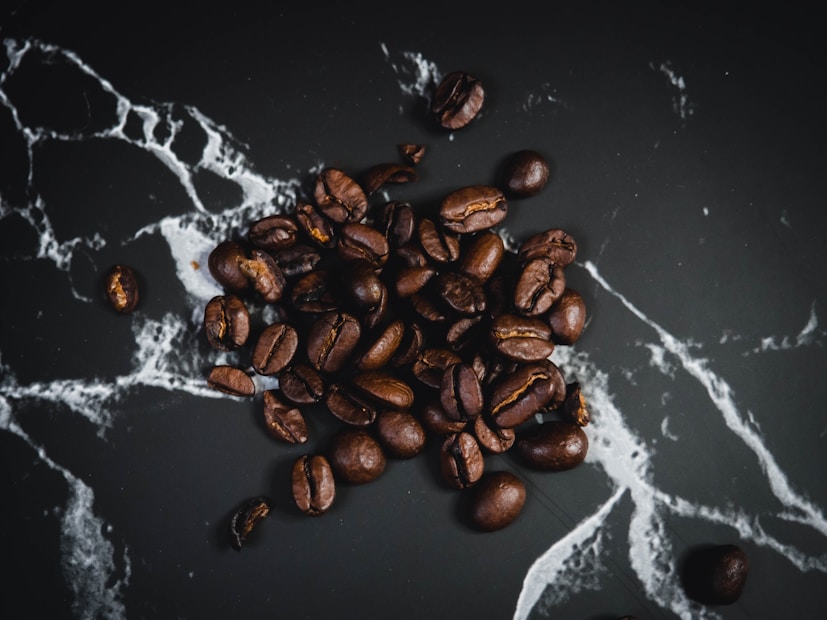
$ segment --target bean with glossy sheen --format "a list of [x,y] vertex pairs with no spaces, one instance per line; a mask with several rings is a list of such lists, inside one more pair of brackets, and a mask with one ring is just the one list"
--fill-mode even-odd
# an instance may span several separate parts
[[281,371],[291,362],[299,344],[299,337],[295,328],[290,323],[276,322],[266,327],[261,333],[252,354],[252,364],[257,373],[265,376],[274,375]]
[[343,368],[358,343],[361,333],[361,326],[358,320],[350,313],[333,311],[321,315],[311,326],[307,336],[307,354],[311,364],[317,370],[330,373],[337,372]]
[[327,512],[335,501],[336,493],[336,486],[332,468],[326,457],[320,454],[299,456],[294,462],[291,473],[292,490],[294,501],[300,511],[309,516],[318,516]]
[[252,379],[246,372],[239,368],[228,365],[217,365],[212,368],[208,376],[207,381],[209,386],[224,393],[234,396],[244,397],[253,396],[255,393],[255,384]]
[[470,517],[473,524],[480,530],[487,532],[503,529],[515,521],[521,513],[525,503],[527,494],[524,482],[511,472],[505,471],[498,471],[485,474],[473,488],[471,492],[470,507]]
[[245,303],[240,297],[231,293],[215,296],[206,304],[204,316],[204,325],[206,337],[210,345],[217,350],[226,351],[237,350],[245,344],[250,334],[250,321],[249,312]]
[[263,395],[265,425],[269,433],[275,438],[290,444],[302,444],[308,440],[308,429],[304,417],[299,409],[285,403],[279,398],[274,390],[266,390]]
[[586,457],[589,445],[588,437],[580,425],[570,421],[556,420],[551,420],[535,426],[519,434],[514,446],[517,453],[525,464],[536,469],[551,471],[563,471],[571,469],[582,463]]
[[352,484],[364,484],[376,480],[386,469],[386,456],[381,446],[371,433],[364,429],[349,427],[339,431],[332,439],[328,451],[328,458],[336,479]]
[[455,190],[443,198],[439,210],[440,222],[442,226],[454,233],[461,234],[467,234],[492,228],[501,222],[508,213],[508,204],[504,195],[498,188],[484,185],[472,185]]
[[555,388],[554,376],[544,364],[537,363],[518,366],[513,372],[503,375],[492,384],[488,401],[493,424],[501,428],[514,428],[524,423],[533,415],[541,411],[548,401],[553,397]]
[[535,317],[525,317],[514,314],[504,314],[497,317],[492,321],[490,331],[490,340],[495,350],[506,358],[519,362],[532,362],[541,360],[550,356],[554,349],[554,344],[551,338],[551,329],[545,321]]
[[440,449],[440,465],[443,478],[448,485],[457,489],[462,489],[470,487],[477,483],[484,473],[484,458],[478,442],[472,434],[464,431],[446,436]]

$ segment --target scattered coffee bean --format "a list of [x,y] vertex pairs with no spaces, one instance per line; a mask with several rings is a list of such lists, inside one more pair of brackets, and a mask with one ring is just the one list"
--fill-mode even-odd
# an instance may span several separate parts
[[484,457],[477,441],[471,433],[463,431],[448,435],[441,446],[440,457],[441,470],[445,482],[453,488],[462,489],[470,487],[479,481],[484,472]]
[[255,385],[252,379],[246,372],[239,368],[228,365],[217,365],[211,369],[207,379],[208,386],[220,391],[233,396],[246,397],[255,395]]
[[364,484],[376,480],[384,471],[386,467],[386,457],[380,444],[367,430],[351,428],[344,428],[334,435],[328,450],[330,463],[336,478],[351,484]]
[[696,548],[689,553],[682,574],[685,590],[690,597],[703,604],[712,606],[733,604],[739,600],[744,590],[749,572],[749,563],[746,554],[739,546],[732,544],[714,544]]
[[129,265],[115,265],[110,269],[105,278],[105,293],[107,301],[113,309],[122,314],[128,314],[134,311],[139,301],[139,288],[137,278],[134,270]]
[[504,528],[513,522],[521,513],[526,500],[526,488],[524,483],[515,475],[507,471],[498,471],[485,474],[471,490],[470,511],[471,522],[479,529],[488,532],[499,530]]
[[400,154],[409,164],[414,165],[418,164],[424,156],[426,149],[425,145],[417,144],[406,144],[408,143],[398,145],[398,149]]
[[475,119],[482,107],[485,97],[485,92],[481,82],[475,77],[465,71],[455,71],[446,75],[437,86],[431,100],[431,111],[439,124],[444,128],[454,130],[462,128]]
[[268,498],[264,497],[254,497],[243,503],[233,514],[230,521],[229,533],[231,546],[237,551],[241,550],[251,532],[263,519],[267,517],[271,509],[271,504]]
[[545,186],[548,180],[550,171],[546,159],[540,154],[533,150],[522,150],[515,153],[510,157],[504,170],[505,186],[507,190],[512,196],[520,198],[530,197],[539,193]]
[[250,332],[250,319],[247,307],[240,297],[231,293],[215,296],[206,305],[204,317],[204,326],[207,339],[210,345],[216,349],[223,351],[232,351],[240,348],[246,343]]
[[425,428],[418,418],[411,411],[395,410],[387,410],[379,414],[376,423],[376,431],[378,439],[388,456],[403,459],[409,459],[421,453],[425,447],[427,438]]
[[551,338],[557,345],[572,345],[580,338],[586,321],[586,311],[584,298],[578,292],[570,288],[566,288],[551,308],[547,316],[547,320],[552,331]]
[[302,444],[308,440],[308,429],[304,418],[301,412],[297,407],[286,404],[279,398],[274,390],[267,390],[263,392],[264,414],[264,420],[267,429],[273,437],[290,444]]
[[294,461],[291,474],[293,499],[296,505],[304,514],[311,516],[318,516],[326,512],[334,502],[336,494],[335,480],[331,466],[326,457],[319,454],[314,455],[302,455]]

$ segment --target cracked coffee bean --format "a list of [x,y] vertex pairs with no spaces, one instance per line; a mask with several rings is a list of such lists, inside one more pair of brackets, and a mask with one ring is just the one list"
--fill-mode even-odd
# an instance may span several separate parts
[[250,321],[249,312],[243,300],[235,294],[229,293],[228,294],[215,296],[207,303],[204,316],[204,326],[207,339],[210,345],[217,350],[226,351],[233,351],[242,347],[246,342],[250,333]]
[[122,314],[128,314],[134,311],[139,301],[139,288],[136,273],[129,265],[115,265],[109,271],[105,277],[105,293],[107,301],[114,310]]
[[469,73],[462,71],[455,71],[446,75],[437,86],[431,100],[431,112],[441,127],[452,130],[456,130],[464,127],[478,116],[485,99],[485,92],[481,81]]
[[229,533],[230,535],[230,544],[236,551],[240,551],[252,531],[261,521],[267,517],[271,509],[271,504],[268,498],[264,497],[254,497],[243,503],[233,514],[230,521]]

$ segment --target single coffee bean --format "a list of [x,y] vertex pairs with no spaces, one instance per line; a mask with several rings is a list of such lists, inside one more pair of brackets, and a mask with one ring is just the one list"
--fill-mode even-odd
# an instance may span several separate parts
[[376,216],[376,226],[384,235],[392,247],[397,248],[407,245],[414,237],[416,226],[416,218],[413,207],[409,203],[397,201],[390,201],[381,206]]
[[412,182],[418,180],[418,175],[415,169],[410,165],[405,165],[397,163],[383,163],[372,166],[365,174],[362,185],[366,195],[370,196],[386,183],[397,184]]
[[359,222],[346,222],[339,230],[337,251],[339,257],[346,261],[361,260],[368,262],[375,269],[379,269],[384,266],[387,261],[390,249],[388,239],[378,230],[367,224]]
[[355,260],[348,265],[340,279],[344,298],[357,308],[362,309],[374,308],[380,304],[386,292],[386,287],[373,265],[365,260]]
[[436,274],[437,270],[429,266],[405,266],[398,270],[397,275],[394,282],[396,295],[401,298],[408,298],[421,291]]
[[336,246],[336,232],[332,221],[318,208],[314,205],[304,201],[300,201],[295,208],[295,217],[298,224],[305,233],[309,239],[322,248],[327,249],[332,248]]
[[514,292],[514,304],[518,312],[526,316],[538,316],[547,312],[562,296],[566,286],[566,282],[564,269],[543,258],[530,261],[526,264],[515,285]]
[[318,249],[310,245],[298,242],[274,254],[274,258],[281,269],[286,278],[293,278],[304,275],[313,271],[321,260],[322,256]]
[[353,222],[361,221],[367,213],[368,205],[367,197],[364,191],[356,181],[340,169],[334,168],[327,168],[317,175],[314,187],[314,197],[320,211],[328,218],[336,223]]
[[562,471],[571,469],[582,463],[586,457],[589,444],[587,435],[579,425],[571,421],[551,420],[534,426],[518,435],[514,448],[518,455],[527,466],[537,469],[551,471]]
[[278,252],[295,244],[298,236],[299,228],[294,218],[287,215],[271,215],[259,219],[252,223],[248,230],[247,237],[252,246],[271,252]]
[[360,371],[376,370],[384,367],[389,364],[392,357],[395,353],[400,345],[405,330],[405,326],[402,320],[398,319],[388,323],[358,358],[355,364]]
[[210,253],[208,257],[208,267],[211,274],[218,284],[234,292],[241,292],[247,290],[249,283],[247,277],[241,268],[241,263],[247,260],[245,249],[239,242],[227,240],[219,243]]
[[402,264],[408,267],[431,267],[430,261],[424,250],[419,242],[419,232],[420,228],[418,222],[415,227],[416,242],[409,242],[399,246],[395,251],[396,256],[401,260]]
[[557,301],[551,308],[546,318],[552,331],[551,338],[557,345],[572,345],[580,338],[586,321],[586,310],[584,298],[576,291],[567,287]]
[[217,365],[212,368],[207,378],[207,382],[210,387],[230,395],[242,397],[253,396],[255,393],[255,384],[252,379],[246,372],[239,368],[228,365]]
[[421,218],[417,225],[417,237],[420,245],[427,258],[437,263],[449,263],[457,260],[460,256],[460,240],[457,234],[438,225],[431,218]]
[[329,411],[338,419],[352,426],[366,426],[374,422],[378,414],[378,408],[375,402],[337,383],[328,386],[323,400]]
[[119,313],[126,314],[133,312],[137,305],[139,300],[139,288],[137,278],[133,269],[127,265],[114,265],[105,276],[105,292],[106,298],[112,308]]
[[438,396],[427,401],[418,413],[420,419],[423,425],[430,433],[440,436],[446,436],[463,431],[467,425],[467,421],[450,418],[442,406]]
[[238,507],[231,517],[229,531],[231,545],[236,551],[240,551],[252,531],[263,519],[267,517],[271,509],[271,503],[269,499],[263,496],[250,498]]
[[446,321],[448,317],[443,306],[436,301],[433,296],[426,290],[422,290],[410,295],[409,300],[410,306],[417,315],[426,321],[432,324],[437,324]]
[[543,409],[545,411],[554,411],[562,407],[565,402],[567,395],[567,388],[565,379],[561,370],[555,363],[548,359],[543,359],[535,363],[541,366],[548,374],[551,382],[552,394]]
[[474,235],[471,243],[463,254],[459,267],[460,271],[474,278],[481,283],[485,283],[497,270],[505,253],[504,242],[500,235],[488,230],[484,230]]
[[505,196],[498,188],[482,185],[473,185],[455,190],[443,198],[439,210],[440,224],[449,231],[459,234],[466,234],[489,229],[503,221],[508,211],[508,206]]
[[745,587],[749,572],[749,563],[746,554],[739,546],[732,544],[716,544],[696,548],[691,551],[685,563],[682,576],[687,594],[695,600],[706,605],[731,605],[739,600]]
[[475,527],[482,531],[489,532],[502,529],[514,522],[521,513],[525,503],[527,494],[524,482],[511,472],[505,471],[486,473],[472,489],[470,499],[470,518]]
[[204,316],[204,325],[206,337],[210,345],[217,350],[226,351],[233,351],[238,349],[246,343],[250,333],[250,323],[249,312],[243,300],[235,294],[216,295],[206,304]]
[[486,296],[483,287],[475,278],[460,272],[447,271],[439,274],[435,280],[436,292],[441,300],[450,308],[461,315],[468,316],[481,314],[485,310],[486,304]]
[[364,484],[376,480],[384,471],[386,467],[386,457],[380,444],[366,429],[346,427],[336,433],[331,440],[328,452],[328,458],[336,479],[351,484]]
[[295,310],[306,313],[322,313],[335,310],[339,307],[340,301],[336,293],[333,289],[333,283],[330,273],[325,269],[316,269],[300,276],[296,279],[291,288],[289,294],[290,303]]
[[336,494],[336,487],[332,468],[326,457],[320,454],[299,456],[294,462],[291,473],[292,490],[294,501],[301,512],[309,516],[318,516],[327,512],[334,502]]
[[485,92],[481,81],[472,75],[464,71],[455,71],[446,75],[437,86],[432,96],[430,108],[439,125],[446,129],[455,130],[462,128],[472,121],[480,113],[485,97]]
[[521,316],[513,314],[504,314],[497,317],[492,321],[490,331],[490,340],[495,350],[500,354],[511,360],[519,362],[530,362],[542,360],[550,356],[554,349],[554,344],[551,340],[551,330],[546,322],[538,318]]
[[581,426],[587,426],[591,420],[591,415],[587,405],[585,397],[582,393],[580,383],[575,381],[566,385],[565,398],[560,410],[567,418]]
[[458,352],[462,351],[470,346],[478,343],[481,339],[483,327],[482,318],[482,314],[470,317],[462,317],[450,325],[445,336],[445,340],[451,350]]
[[549,177],[549,166],[545,158],[539,153],[533,150],[528,149],[515,152],[507,161],[504,171],[504,183],[509,195],[520,198],[530,197],[539,193],[545,186]]
[[448,366],[444,371],[440,388],[440,401],[447,415],[453,419],[471,421],[480,415],[484,404],[482,389],[479,379],[473,367],[466,363],[458,363]]
[[366,329],[371,330],[376,328],[385,321],[388,313],[388,300],[389,296],[385,284],[381,281],[379,299],[378,303],[374,306],[367,308],[367,312],[362,316],[362,323]]
[[405,161],[412,165],[420,163],[426,151],[426,146],[419,144],[414,144],[406,143],[398,145],[398,151]]
[[405,410],[409,409],[414,403],[414,392],[406,382],[389,372],[378,370],[357,373],[352,379],[353,386],[363,394],[384,407]]
[[300,410],[283,402],[277,395],[274,390],[265,390],[263,396],[265,425],[270,434],[275,438],[290,444],[302,444],[308,440],[308,429],[304,418]]
[[428,387],[439,389],[442,383],[442,378],[445,370],[449,365],[462,362],[462,358],[457,354],[449,349],[440,347],[424,347],[411,365],[411,370],[416,379]]
[[377,437],[388,456],[404,459],[412,458],[422,452],[426,445],[426,431],[419,419],[409,411],[393,410],[380,412],[376,421],[376,431]]
[[306,346],[308,359],[313,367],[317,370],[329,373],[334,373],[340,371],[348,361],[351,354],[358,343],[361,333],[361,326],[358,320],[351,314],[340,311],[331,311],[323,314],[314,321],[308,332]]
[[492,422],[500,428],[514,428],[524,423],[533,415],[541,411],[554,394],[555,384],[553,375],[545,364],[533,363],[518,366],[512,373],[504,374],[491,385],[488,401]]
[[550,229],[532,235],[521,244],[518,253],[519,261],[524,265],[533,260],[543,258],[558,266],[565,268],[575,260],[577,253],[577,244],[573,237],[561,229]]
[[507,428],[500,428],[494,424],[489,422],[487,415],[479,415],[473,422],[473,433],[481,447],[493,454],[501,454],[506,452],[514,445],[516,438],[516,433],[513,429]]
[[250,257],[239,262],[239,269],[247,278],[248,286],[257,292],[266,303],[275,303],[280,300],[286,286],[286,278],[273,257],[266,251],[256,248],[250,251]]
[[276,374],[286,367],[292,360],[298,347],[299,341],[298,331],[289,323],[277,322],[267,326],[260,334],[252,354],[252,366],[258,374],[267,376]]
[[282,370],[278,375],[279,389],[284,397],[296,404],[312,404],[320,402],[325,392],[325,386],[323,378],[313,367],[303,363],[295,363]]
[[484,473],[484,458],[478,443],[472,434],[464,431],[446,436],[440,448],[440,466],[442,475],[446,483],[450,486],[457,489],[469,488],[478,482]]
[[397,367],[408,366],[412,364],[423,349],[425,337],[421,327],[414,322],[406,324],[402,339],[393,356],[390,361],[392,366]]

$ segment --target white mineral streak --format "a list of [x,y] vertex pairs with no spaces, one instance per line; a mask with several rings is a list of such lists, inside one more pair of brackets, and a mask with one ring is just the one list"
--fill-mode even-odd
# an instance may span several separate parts
[[425,59],[421,53],[408,51],[401,51],[401,61],[392,60],[390,51],[385,43],[380,44],[385,60],[389,62],[392,69],[397,76],[399,89],[405,94],[419,96],[429,100],[432,89],[442,80],[442,75],[435,63]]
[[688,99],[686,84],[684,78],[677,73],[668,59],[658,65],[658,70],[668,78],[671,85],[675,88],[676,92],[673,98],[673,108],[676,113],[684,123],[694,114],[695,108],[694,104]]

